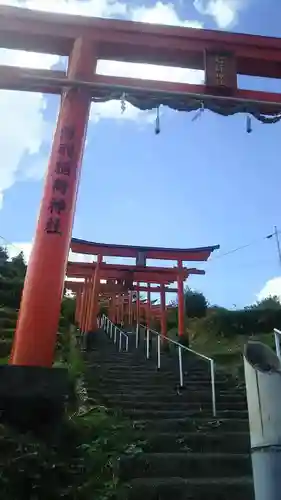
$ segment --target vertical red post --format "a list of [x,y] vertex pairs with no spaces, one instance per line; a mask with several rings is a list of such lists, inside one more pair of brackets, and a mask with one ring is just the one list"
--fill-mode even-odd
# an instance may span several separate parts
[[89,309],[89,303],[91,291],[92,283],[92,278],[87,278],[85,288],[85,292],[84,307],[82,325],[82,332],[85,333],[87,328],[88,315]]
[[[52,150],[47,172],[34,243],[27,271],[16,330],[11,363],[17,365],[52,367],[66,269],[82,160],[84,146],[91,101],[90,92],[86,89],[73,89],[65,90],[61,102],[61,106],[53,142]],[[69,62],[68,75],[69,79],[85,79],[92,77],[96,64],[93,42],[84,38],[80,38],[75,41]]]
[[76,293],[76,301],[75,316],[75,320],[76,324],[79,324],[80,312],[81,302],[81,298],[82,292],[81,288],[79,288]]
[[179,259],[178,264],[178,333],[179,337],[183,337],[185,333],[185,316],[184,297],[184,290],[182,272],[181,272],[183,267],[182,263]]
[[[136,320],[137,324],[140,324],[140,294],[139,290],[135,293],[137,294],[136,297],[137,297],[136,300]],[[137,286],[139,286],[139,284],[137,281]]]
[[118,294],[116,298],[116,324],[120,324],[120,295]]
[[150,328],[151,324],[151,296],[150,287],[150,283],[147,283],[147,304],[146,311],[147,323],[147,327]]
[[130,290],[128,293],[128,323],[130,327],[132,324],[132,293]]
[[163,284],[161,284],[160,293],[160,299],[161,319],[161,334],[165,336],[167,336],[167,330],[166,311],[166,304],[165,289],[165,285]]
[[122,326],[124,325],[125,317],[123,316],[125,316],[124,312],[125,314],[124,307],[125,309],[124,299],[124,295],[122,295],[121,298],[121,322],[120,322]]
[[100,282],[100,268],[103,259],[102,255],[98,255],[96,264],[91,293],[89,308],[89,320],[87,324],[87,331],[95,330],[97,327],[97,320],[99,300]]
[[82,325],[84,310],[85,297],[86,287],[86,278],[82,286],[81,304],[80,305],[79,323],[79,328],[82,332]]

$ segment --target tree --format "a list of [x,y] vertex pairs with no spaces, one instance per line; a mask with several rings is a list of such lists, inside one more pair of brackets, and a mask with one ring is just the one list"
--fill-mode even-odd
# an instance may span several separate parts
[[15,277],[23,279],[25,276],[27,266],[26,265],[24,255],[22,251],[18,254],[18,255],[12,258],[10,263],[10,267]]
[[249,308],[252,308],[250,309],[269,310],[280,310],[281,308],[281,304],[280,300],[278,296],[270,296],[258,302]]
[[203,293],[186,288],[184,293],[185,305],[185,312],[187,317],[194,318],[200,318],[205,316],[208,308],[208,303],[206,298]]

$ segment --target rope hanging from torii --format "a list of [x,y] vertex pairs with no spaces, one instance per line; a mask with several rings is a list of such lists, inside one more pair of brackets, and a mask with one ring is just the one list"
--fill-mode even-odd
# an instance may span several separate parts
[[[264,114],[258,110],[262,103],[251,101],[243,101],[233,97],[226,97],[222,98],[217,96],[205,96],[199,95],[195,97],[188,95],[172,95],[156,93],[152,93],[133,90],[126,92],[118,89],[109,92],[107,89],[96,89],[95,96],[93,99],[94,102],[106,102],[112,100],[120,100],[122,112],[125,112],[124,103],[126,102],[143,111],[158,109],[162,106],[166,106],[176,111],[182,111],[189,112],[207,109],[223,116],[230,116],[240,113],[244,113],[252,116],[264,124],[275,124],[281,120],[281,113]],[[273,109],[275,105],[271,105]]]

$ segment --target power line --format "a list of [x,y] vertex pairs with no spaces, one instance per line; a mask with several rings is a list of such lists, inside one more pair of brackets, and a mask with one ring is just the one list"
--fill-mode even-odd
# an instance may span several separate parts
[[206,263],[211,263],[217,260],[235,253],[241,250],[243,250],[252,246],[258,244],[267,239],[270,239],[276,235],[274,234],[280,234],[280,231],[274,230],[276,231],[271,234],[267,235],[261,238],[255,240],[246,244],[236,247],[222,254],[215,256],[210,260]]
[[2,239],[5,243],[7,245],[12,246],[16,250],[20,252],[24,251],[21,249],[23,248],[18,247],[4,237],[0,235],[0,239]]

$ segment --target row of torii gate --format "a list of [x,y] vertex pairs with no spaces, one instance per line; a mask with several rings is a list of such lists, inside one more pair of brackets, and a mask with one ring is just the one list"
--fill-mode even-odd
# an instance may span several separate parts
[[[65,282],[65,289],[70,290],[76,294],[76,309],[75,316],[76,322],[83,333],[97,330],[97,320],[101,306],[106,307],[108,315],[112,322],[129,326],[143,322],[150,328],[153,321],[160,320],[162,335],[167,336],[167,293],[177,293],[178,311],[178,336],[184,336],[185,329],[184,281],[191,275],[204,275],[206,271],[192,267],[188,268],[183,266],[183,262],[206,261],[217,246],[188,249],[175,249],[102,244],[75,239],[71,240],[71,249],[73,253],[92,255],[95,260],[91,263],[69,261],[67,267],[67,278]],[[110,264],[102,261],[106,257],[132,258],[136,261],[134,265]],[[171,267],[147,266],[147,259],[158,259],[166,261],[177,261],[177,266]],[[151,293],[160,295],[160,305],[153,305],[151,299]],[[145,304],[141,299],[142,292],[147,295]],[[173,285],[176,281],[177,286]]]

